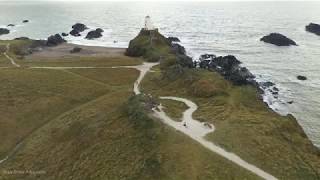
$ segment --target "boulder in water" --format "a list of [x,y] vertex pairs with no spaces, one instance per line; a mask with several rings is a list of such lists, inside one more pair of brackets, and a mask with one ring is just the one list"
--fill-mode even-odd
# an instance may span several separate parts
[[180,39],[176,37],[168,37],[167,39],[170,43],[175,42],[180,42]]
[[299,80],[304,80],[302,81],[307,80],[307,77],[300,75],[298,75],[297,78]]
[[76,37],[81,36],[81,34],[79,33],[80,32],[74,29],[72,31],[71,30],[69,34]]
[[313,33],[320,36],[320,24],[310,23],[310,24],[306,26],[306,31]]
[[72,29],[77,31],[78,32],[82,32],[86,30],[87,28],[88,30],[87,26],[81,23],[77,23],[73,25],[72,28]]
[[49,46],[56,46],[65,42],[67,41],[63,39],[59,34],[54,34],[56,35],[53,35],[49,37],[48,38],[46,45]]
[[5,28],[0,28],[0,35],[9,34],[10,32],[11,31]]
[[94,39],[102,37],[102,31],[101,30],[103,29],[99,29],[95,30],[88,32],[87,36],[84,38],[91,40],[89,39]]
[[104,30],[100,28],[97,28],[96,31],[97,32],[101,33],[105,31]]
[[296,42],[281,34],[277,33],[272,33],[260,39],[260,41],[261,41],[272,44],[279,46],[286,46],[295,45],[295,46],[297,45]]
[[23,20],[22,22],[24,23],[28,23],[30,21],[28,20]]
[[60,34],[64,37],[68,36],[68,34],[63,32],[63,33]]
[[31,40],[27,37],[17,37],[19,38],[15,38],[14,40]]
[[8,24],[7,27],[14,27],[16,25],[12,24]]

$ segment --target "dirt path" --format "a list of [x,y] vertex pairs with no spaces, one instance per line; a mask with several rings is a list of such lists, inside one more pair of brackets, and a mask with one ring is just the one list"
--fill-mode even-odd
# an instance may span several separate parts
[[[212,151],[220,155],[246,169],[250,171],[260,177],[264,179],[271,180],[276,180],[277,178],[255,166],[245,161],[235,154],[228,152],[222,148],[207,140],[205,138],[206,135],[214,131],[214,125],[210,124],[203,123],[192,118],[192,114],[199,108],[196,104],[191,101],[187,99],[176,97],[159,97],[160,99],[164,99],[178,101],[185,103],[189,108],[183,113],[183,117],[181,122],[177,122],[172,119],[168,116],[166,114],[163,110],[162,104],[157,107],[153,109],[154,116],[159,119],[166,124],[185,134],[199,143],[203,146]],[[134,91],[136,95],[141,94],[139,87],[141,82],[146,74],[153,66],[157,65],[157,63],[144,63],[144,64],[134,67],[141,72],[139,77],[136,82],[134,87]]]
[[[162,104],[157,108],[152,109],[154,113],[153,115],[164,123],[183,133],[196,141],[211,151],[220,155],[246,169],[250,171],[260,177],[264,179],[271,180],[276,180],[277,178],[255,166],[245,161],[235,154],[228,152],[222,148],[207,140],[205,138],[206,135],[214,131],[214,126],[211,124],[206,124],[193,119],[192,114],[199,108],[196,104],[191,101],[187,99],[176,97],[159,97],[160,99],[164,99],[178,101],[185,103],[189,107],[183,114],[182,122],[177,122],[170,118],[163,110]],[[142,65],[132,66],[103,67],[31,67],[29,68],[54,69],[62,69],[60,70],[69,69],[82,69],[105,68],[133,68],[139,70],[140,74],[137,80],[135,81],[133,89],[134,93],[137,95],[141,94],[140,87],[141,82],[145,76],[150,70],[151,68],[160,63],[143,63]],[[17,67],[21,67],[17,64],[9,56],[7,58]],[[8,159],[9,155],[1,161],[0,159],[0,164],[4,162]]]
[[10,50],[10,44],[7,44],[6,47],[6,52],[3,53],[5,57],[9,60],[10,60],[11,64],[16,67],[20,67],[20,65],[15,62],[13,58],[11,58],[8,54]]
[[214,131],[214,126],[211,124],[207,125],[196,120],[192,118],[192,114],[197,110],[198,106],[191,101],[183,98],[171,97],[160,97],[160,99],[166,99],[178,101],[185,103],[189,108],[183,114],[183,122],[177,122],[172,119],[168,116],[166,114],[163,110],[161,105],[157,108],[153,109],[155,117],[159,119],[166,124],[185,134],[199,143],[208,149],[222,156],[236,164],[248,170],[264,179],[271,180],[276,180],[277,178],[255,166],[245,161],[235,154],[228,152],[222,148],[207,140],[205,138],[206,135]]

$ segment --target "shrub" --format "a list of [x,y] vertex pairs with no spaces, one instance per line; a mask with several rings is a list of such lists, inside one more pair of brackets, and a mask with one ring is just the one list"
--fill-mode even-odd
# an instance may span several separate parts
[[153,121],[147,114],[144,104],[146,104],[143,95],[136,95],[131,97],[130,97],[126,105],[125,106],[125,110],[128,116],[130,123],[132,123],[135,128],[137,128],[148,129],[153,127]]
[[215,85],[211,82],[207,80],[198,80],[192,84],[190,89],[190,93],[195,96],[198,97],[206,98],[214,96],[219,94],[223,92],[219,89],[220,88],[215,87]]

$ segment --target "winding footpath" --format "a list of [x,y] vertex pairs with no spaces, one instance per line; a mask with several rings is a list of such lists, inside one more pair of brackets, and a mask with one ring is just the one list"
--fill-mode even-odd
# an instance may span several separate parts
[[[172,100],[181,102],[185,103],[189,108],[183,113],[183,117],[181,122],[176,122],[165,113],[161,104],[156,108],[153,109],[153,116],[159,119],[164,123],[183,133],[199,143],[203,146],[211,151],[220,155],[238,165],[246,169],[260,177],[264,179],[271,180],[277,180],[277,178],[255,166],[245,161],[235,154],[227,151],[211,142],[205,139],[206,135],[215,131],[214,125],[206,123],[201,122],[197,120],[193,119],[192,114],[199,108],[196,104],[191,101],[187,99],[176,97],[167,96],[165,97],[158,97],[161,99]],[[140,73],[138,79],[135,81],[133,89],[134,93],[137,95],[141,94],[140,85],[142,81],[146,74],[150,71],[152,67],[160,63],[144,63],[136,66],[128,66],[106,67],[30,67],[28,68],[41,69],[78,69],[111,68],[132,68],[137,69]],[[7,45],[7,50],[4,54],[11,62],[13,66],[20,67],[12,58],[7,55],[7,52],[9,52],[9,45]],[[19,143],[10,154],[4,158],[5,159],[0,160],[0,164],[8,160],[10,156],[14,154],[17,150],[19,146]]]
[[13,58],[11,58],[8,54],[10,50],[10,44],[7,44],[6,47],[6,51],[3,53],[5,57],[9,60],[10,60],[11,64],[16,67],[20,67],[20,65],[15,62]]
[[[198,109],[197,105],[191,101],[187,99],[176,97],[172,97],[158,97],[162,99],[178,101],[185,103],[189,107],[183,114],[182,122],[177,122],[172,119],[168,116],[166,114],[163,110],[163,106],[161,104],[156,108],[153,109],[153,116],[159,119],[164,123],[183,133],[199,143],[203,146],[212,151],[222,156],[236,164],[250,171],[260,177],[267,180],[277,180],[277,178],[255,166],[245,161],[235,154],[228,152],[222,148],[207,140],[205,138],[206,135],[214,131],[214,126],[211,124],[206,124],[196,120],[192,118],[193,113]],[[139,87],[142,80],[146,74],[153,66],[157,65],[157,63],[145,63],[139,66],[134,67],[141,72],[139,77],[135,83],[134,89],[135,95],[141,94]]]

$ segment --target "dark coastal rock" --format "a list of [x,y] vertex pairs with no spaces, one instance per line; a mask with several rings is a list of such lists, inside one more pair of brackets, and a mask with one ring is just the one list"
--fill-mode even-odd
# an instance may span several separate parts
[[15,38],[14,40],[31,40],[27,37],[17,37],[19,38]]
[[22,22],[24,23],[28,23],[30,21],[28,20],[23,20]]
[[310,23],[310,24],[306,26],[306,31],[313,33],[320,36],[320,24]]
[[104,32],[104,30],[100,28],[98,28],[97,27],[96,32],[100,33]]
[[268,81],[266,82],[262,82],[258,85],[260,86],[264,89],[268,88],[275,85],[273,82]]
[[201,55],[199,59],[200,61],[207,60],[212,60],[217,57],[215,56],[217,55],[211,54],[205,54]]
[[103,29],[99,29],[95,30],[88,32],[87,36],[84,38],[91,40],[89,39],[94,39],[102,37],[102,31],[101,30]]
[[75,47],[69,52],[72,53],[78,53],[83,49],[79,47]]
[[171,49],[174,54],[176,54],[177,59],[177,63],[183,67],[187,67],[191,68],[194,67],[194,63],[192,58],[187,55],[186,56],[186,51],[184,47],[181,45],[176,43],[172,43],[171,45]]
[[176,37],[168,37],[167,39],[170,43],[175,42],[180,42],[180,39]]
[[56,35],[53,35],[49,37],[48,38],[46,45],[49,46],[56,46],[65,42],[67,41],[63,39],[59,34],[54,34]]
[[272,44],[279,46],[286,46],[295,45],[296,47],[297,43],[287,37],[281,34],[277,33],[272,33],[260,39],[260,41],[261,41]]
[[183,67],[187,67],[191,68],[194,67],[193,59],[190,57],[186,55],[181,54],[177,54],[177,63],[181,65]]
[[64,37],[68,36],[68,34],[63,32],[63,33],[60,34]]
[[16,25],[12,24],[8,24],[7,27],[14,27]]
[[74,29],[73,30],[69,32],[69,34],[76,37],[81,36],[80,32]]
[[186,54],[186,50],[185,49],[182,45],[175,43],[174,42],[171,46],[172,51],[175,53],[185,55]]
[[9,34],[10,32],[11,31],[5,28],[0,28],[0,35]]
[[293,104],[294,101],[289,101],[286,103],[290,104]]
[[81,23],[77,23],[73,25],[72,28],[72,29],[77,31],[78,32],[82,32],[86,30],[87,28],[88,30],[87,26]]
[[223,56],[216,57],[215,55],[211,54],[203,54],[205,55],[201,55],[199,59],[200,63],[199,64],[200,68],[203,68],[216,71],[220,74],[225,77],[225,79],[229,80],[235,84],[238,85],[252,84],[256,84],[255,79],[254,81],[255,76],[246,68],[240,66],[241,62],[234,56],[230,55],[222,57]]
[[299,80],[307,80],[307,77],[300,75],[298,75],[297,78]]

